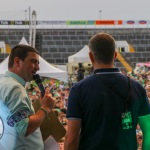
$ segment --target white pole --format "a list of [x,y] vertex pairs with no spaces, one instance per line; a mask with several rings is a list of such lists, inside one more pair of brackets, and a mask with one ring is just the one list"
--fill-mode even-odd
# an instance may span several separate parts
[[27,21],[27,10],[25,10],[25,21]]
[[100,29],[101,27],[101,16],[102,10],[99,10],[100,14],[100,19],[99,17],[100,21]]
[[31,10],[29,6],[29,45],[32,46],[32,25],[31,14]]
[[36,11],[33,11],[32,14],[33,21],[32,19],[33,23],[33,41],[31,42],[33,42],[32,46],[35,48],[36,34]]

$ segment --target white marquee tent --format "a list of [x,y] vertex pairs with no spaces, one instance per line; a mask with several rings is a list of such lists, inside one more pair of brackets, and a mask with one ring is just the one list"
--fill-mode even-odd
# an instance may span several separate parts
[[90,62],[89,53],[89,48],[86,44],[80,51],[75,54],[68,57],[68,63],[81,63]]
[[[67,80],[67,72],[61,70],[55,67],[50,64],[45,60],[41,57],[39,57],[39,61],[40,63],[39,65],[40,69],[37,73],[42,76],[45,77],[49,77],[57,79],[61,81],[67,82],[68,78]],[[0,77],[2,77],[8,69],[8,63],[9,55],[7,58],[0,63]]]
[[[37,73],[42,76],[44,77],[48,77],[57,79],[61,81],[68,82],[68,77],[67,72],[59,69],[55,67],[50,64],[45,60],[41,57],[39,55],[39,60],[40,64],[39,65],[40,69]],[[0,63],[0,77],[2,77],[8,69],[8,63],[9,55],[7,58]],[[24,36],[19,44],[23,44],[28,45],[28,44],[24,38]]]
[[[91,62],[89,56],[89,48],[86,44],[80,51],[75,54],[68,57],[68,63],[87,63]],[[116,41],[115,44],[116,42],[116,47],[118,52],[121,47],[122,50],[123,48],[125,52],[129,52],[129,46],[127,42],[125,41]]]
[[75,54],[68,57],[68,65],[67,63],[68,73],[71,74],[72,74],[75,67],[76,66],[77,68],[79,63],[83,63],[84,65],[82,66],[87,67],[88,67],[89,63],[90,65],[91,63],[89,56],[89,48],[86,44],[80,51]]

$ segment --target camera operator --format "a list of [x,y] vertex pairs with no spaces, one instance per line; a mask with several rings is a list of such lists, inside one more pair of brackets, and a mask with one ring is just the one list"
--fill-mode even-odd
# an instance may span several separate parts
[[82,65],[82,63],[79,63],[79,67],[77,77],[77,81],[81,81],[80,80],[84,79],[84,73],[85,71]]

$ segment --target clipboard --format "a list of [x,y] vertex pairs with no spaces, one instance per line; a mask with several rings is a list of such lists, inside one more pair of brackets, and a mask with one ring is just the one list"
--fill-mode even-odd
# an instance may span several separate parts
[[[43,140],[44,142],[51,134],[53,137],[57,142],[65,136],[66,132],[65,128],[63,126],[60,122],[57,117],[54,113],[55,112],[51,111],[48,116],[51,119],[45,118],[45,119],[41,125],[40,128]],[[39,109],[41,106],[39,101],[38,100],[32,104],[34,108],[35,112],[36,113]]]

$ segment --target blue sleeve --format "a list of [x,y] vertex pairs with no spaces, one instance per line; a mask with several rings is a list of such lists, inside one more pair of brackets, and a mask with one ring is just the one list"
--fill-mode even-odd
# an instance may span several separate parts
[[80,105],[80,88],[77,86],[73,86],[71,89],[68,100],[67,114],[67,118],[70,119],[82,119],[82,111]]

